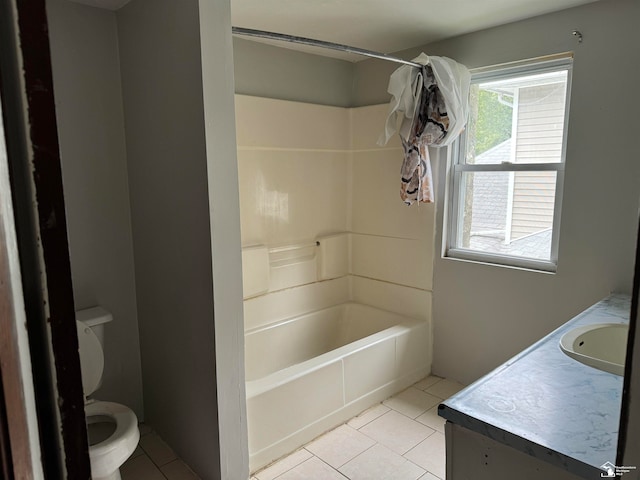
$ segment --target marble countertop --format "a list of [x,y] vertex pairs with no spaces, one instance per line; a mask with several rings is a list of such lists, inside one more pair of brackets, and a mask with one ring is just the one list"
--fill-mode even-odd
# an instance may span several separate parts
[[629,323],[630,296],[614,294],[597,303],[487,375],[444,402],[439,408],[439,415],[452,422],[581,476],[598,478],[602,471],[599,467],[606,462],[615,463],[623,378],[585,365],[569,357],[560,350],[559,340],[564,333],[575,326],[597,323]]

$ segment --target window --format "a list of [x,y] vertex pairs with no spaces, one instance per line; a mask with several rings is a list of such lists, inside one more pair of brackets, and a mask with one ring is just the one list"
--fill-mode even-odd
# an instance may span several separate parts
[[565,159],[565,151],[572,58],[562,56],[542,61],[528,62],[514,66],[477,71],[472,74],[468,125],[453,148],[446,256],[456,258],[555,272],[557,263],[559,222]]

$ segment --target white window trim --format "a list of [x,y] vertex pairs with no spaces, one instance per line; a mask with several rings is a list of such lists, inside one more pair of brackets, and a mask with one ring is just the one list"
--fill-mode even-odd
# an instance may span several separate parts
[[[462,163],[460,152],[466,150],[465,146],[466,136],[464,132],[451,148],[449,159],[450,164],[447,189],[446,222],[443,257],[454,260],[460,260],[553,273],[557,272],[560,224],[566,155],[573,60],[571,53],[503,65],[472,70],[472,83],[481,83],[497,77],[504,79],[535,73],[535,74],[561,70],[567,70],[567,81],[561,158],[559,163],[528,164],[486,164],[476,165]],[[456,247],[461,218],[460,187],[463,172],[484,172],[544,171],[556,171],[556,183],[551,245],[550,260],[546,261],[502,254],[491,253]]]

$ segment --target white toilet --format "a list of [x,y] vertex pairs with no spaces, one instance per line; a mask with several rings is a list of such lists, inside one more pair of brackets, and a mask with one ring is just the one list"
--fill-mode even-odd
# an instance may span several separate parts
[[126,461],[136,448],[140,437],[136,414],[127,407],[116,403],[99,401],[87,398],[100,386],[104,365],[104,356],[102,346],[104,324],[112,320],[111,314],[101,307],[96,307],[76,312],[76,318],[83,387],[85,399],[85,412],[89,437],[89,452],[93,480],[120,480],[120,466]]

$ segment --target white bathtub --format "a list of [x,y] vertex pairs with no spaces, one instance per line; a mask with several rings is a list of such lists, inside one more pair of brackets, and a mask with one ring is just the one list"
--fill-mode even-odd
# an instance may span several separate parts
[[306,443],[325,431],[347,420],[361,411],[410,385],[429,373],[431,347],[429,325],[424,322],[361,304],[346,303],[249,330],[245,334],[245,353],[250,462],[252,472]]

